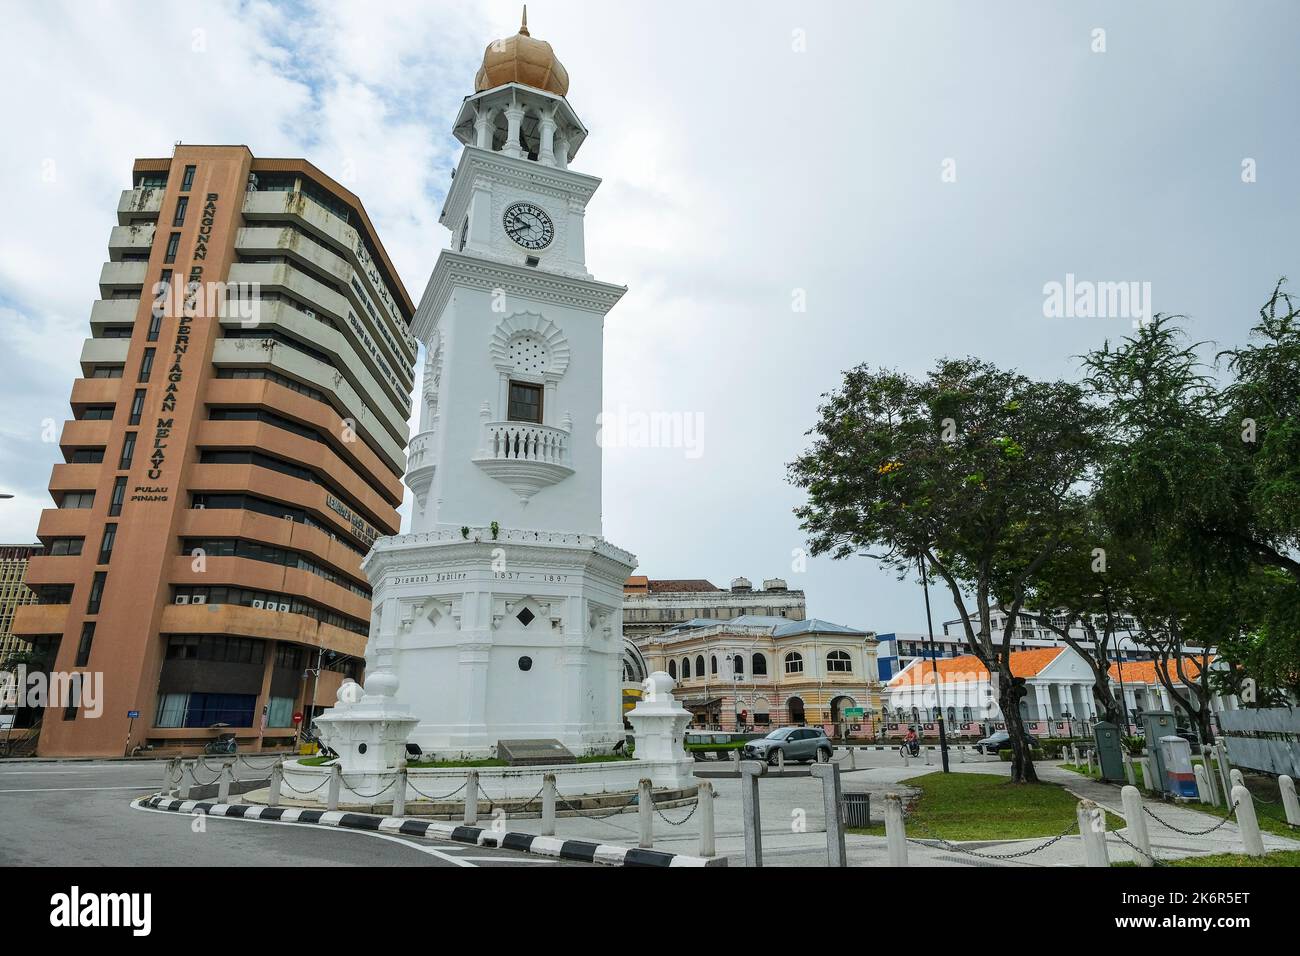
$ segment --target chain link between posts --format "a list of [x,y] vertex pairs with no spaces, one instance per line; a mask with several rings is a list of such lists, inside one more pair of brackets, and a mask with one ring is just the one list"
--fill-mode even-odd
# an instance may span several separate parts
[[[998,860],[1010,860],[1026,857],[1046,849],[1078,829],[1077,824],[1072,823],[1058,834],[1031,848],[1004,854],[986,853],[956,844],[941,837],[913,817],[909,817],[905,814],[904,818],[907,825],[921,830],[924,834],[928,834],[927,839],[938,843],[948,850],[967,854],[981,859]],[[907,837],[908,841],[920,845],[926,845],[923,840]]]
[[1240,804],[1236,802],[1229,807],[1225,815],[1219,822],[1205,830],[1185,830],[1162,819],[1158,816],[1144,804],[1142,809],[1146,815],[1168,829],[1185,836],[1203,836],[1214,832],[1222,827],[1231,820],[1234,812]]

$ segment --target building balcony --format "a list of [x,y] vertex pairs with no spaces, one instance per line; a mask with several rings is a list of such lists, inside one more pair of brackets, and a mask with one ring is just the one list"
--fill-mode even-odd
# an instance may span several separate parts
[[524,505],[537,491],[561,481],[573,474],[569,444],[570,429],[515,421],[483,423],[482,445],[474,459],[475,464],[491,477],[505,484],[519,496]]
[[67,491],[92,491],[96,488],[100,475],[104,468],[103,464],[83,463],[72,464],[64,463],[57,463],[53,466],[49,486],[51,495]]
[[92,331],[96,332],[104,326],[113,325],[128,325],[133,324],[137,316],[140,304],[139,297],[128,299],[104,299],[96,300],[92,305],[90,320]]
[[67,509],[49,508],[42,510],[37,527],[37,537],[43,540],[56,537],[86,537],[91,524],[91,509]]
[[129,225],[118,225],[111,230],[109,241],[110,261],[119,262],[124,254],[133,253],[142,253],[147,254],[151,251],[156,231],[156,223],[133,223]]
[[60,447],[65,449],[88,448],[106,448],[113,422],[104,420],[65,421],[59,442]]
[[431,430],[416,434],[410,441],[407,451],[407,468],[405,480],[408,487],[417,495],[426,494],[436,470],[435,448],[434,444],[435,432]]
[[121,385],[122,379],[98,379],[81,378],[74,380],[70,398],[70,403],[74,409],[91,405],[107,405],[116,403]]
[[83,559],[81,555],[36,555],[29,559],[23,582],[30,587],[41,585],[57,585],[76,581],[80,574]]
[[[285,641],[333,650],[355,657],[364,657],[367,638],[296,613],[233,605],[174,605],[165,606],[161,616],[159,631],[164,634],[227,634]],[[66,619],[67,606],[61,606]],[[42,631],[28,631],[27,633],[47,633]]]
[[143,290],[149,263],[143,261],[116,262],[111,261],[103,264],[99,281],[100,296],[105,299],[111,298],[114,290]]
[[124,190],[121,194],[117,211],[119,225],[128,225],[134,222],[151,217],[156,220],[161,208],[162,200],[165,189],[150,187]]
[[31,636],[63,633],[70,613],[70,604],[28,604],[19,606],[15,610],[11,630],[14,635]]
[[80,358],[80,362],[83,375],[89,376],[95,367],[101,365],[124,365],[127,358],[131,340],[123,338],[90,338],[84,340]]

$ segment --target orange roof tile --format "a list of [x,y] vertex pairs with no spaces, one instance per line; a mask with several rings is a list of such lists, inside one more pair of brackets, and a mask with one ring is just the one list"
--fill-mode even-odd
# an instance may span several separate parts
[[[1159,684],[1154,661],[1128,661],[1122,663],[1122,678],[1125,683],[1146,684]],[[1184,662],[1183,672],[1190,681],[1199,678],[1202,657],[1189,656]],[[1110,679],[1117,682],[1120,680],[1120,662],[1110,664],[1108,672]],[[1173,680],[1178,681],[1176,665],[1171,661],[1169,675]],[[1209,660],[1214,661],[1212,655]]]
[[[1037,675],[1064,651],[1064,646],[1011,652],[1009,663],[1013,676],[1025,678]],[[939,659],[937,663],[940,680],[947,681],[973,677],[978,681],[988,676],[988,670],[975,655],[964,655],[960,657]],[[922,683],[934,683],[934,668],[929,660],[920,660],[906,668],[890,681],[890,686],[909,686]]]

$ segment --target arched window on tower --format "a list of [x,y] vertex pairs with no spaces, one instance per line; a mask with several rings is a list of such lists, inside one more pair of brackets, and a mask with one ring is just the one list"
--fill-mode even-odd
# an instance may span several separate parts
[[744,658],[740,655],[734,655],[732,662],[734,676],[741,677],[745,674]]
[[827,672],[852,673],[852,664],[850,655],[846,652],[841,650],[837,650],[827,653]]
[[718,672],[718,660],[716,655],[710,655],[710,673],[716,676]]
[[669,676],[675,680],[677,677],[677,666],[675,660],[670,660],[668,663],[668,670]]
[[790,652],[785,655],[784,662],[784,667],[785,673],[789,674],[802,673],[804,669],[804,664],[802,655],[797,652]]
[[691,663],[689,657],[683,657],[681,666],[682,671],[682,680],[690,679],[691,675]]
[[761,653],[754,653],[752,656],[752,676],[764,676],[768,673],[765,655]]
[[705,670],[704,659],[702,655],[697,655],[695,662],[695,673],[697,677],[705,677]]

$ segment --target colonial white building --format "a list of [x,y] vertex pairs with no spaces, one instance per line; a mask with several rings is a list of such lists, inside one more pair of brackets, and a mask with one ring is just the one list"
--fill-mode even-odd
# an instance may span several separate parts
[[367,652],[368,673],[387,669],[400,677],[401,695],[419,720],[410,740],[440,756],[489,756],[499,739],[556,738],[578,754],[608,752],[623,736],[621,705],[623,585],[637,560],[601,537],[601,452],[596,435],[602,400],[603,325],[626,288],[595,279],[587,270],[584,235],[586,209],[601,180],[570,167],[588,133],[567,100],[568,76],[549,44],[531,37],[525,24],[516,36],[493,42],[452,126],[464,148],[439,220],[450,232],[450,245],[440,253],[411,327],[426,350],[418,434],[412,439],[406,480],[415,497],[411,534],[380,539],[364,565],[374,588],[374,613]]
[[830,734],[843,725],[867,725],[880,708],[880,687],[877,677],[874,636],[869,632],[816,619],[793,621],[777,616],[743,615],[726,622],[695,618],[639,644],[651,671],[663,670],[678,681],[678,696],[694,716],[694,726],[732,730],[742,723],[751,727],[812,724],[824,726]]

